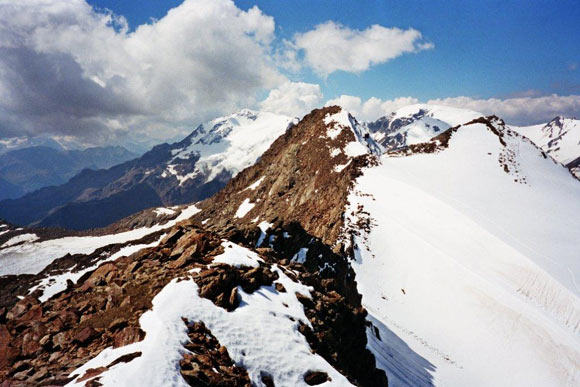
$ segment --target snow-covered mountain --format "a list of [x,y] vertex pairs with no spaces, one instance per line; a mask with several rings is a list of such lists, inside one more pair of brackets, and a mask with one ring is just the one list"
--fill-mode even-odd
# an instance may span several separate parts
[[465,123],[482,116],[484,114],[468,110],[435,105],[417,104],[403,107],[399,109],[387,116],[382,117],[375,121],[367,124],[373,134],[373,138],[388,150],[393,150],[402,148],[408,145],[425,142],[452,127]]
[[[366,123],[374,139],[388,151],[402,149],[410,145],[423,143],[452,127],[468,122],[484,115],[474,111],[444,106],[420,104],[406,106],[399,109],[387,116],[382,117],[375,121]],[[509,126],[515,131],[527,137],[550,156],[570,169],[575,176],[580,177],[580,120],[573,118],[558,116],[548,123],[523,127]]]
[[82,150],[88,147],[68,136],[48,136],[28,137],[13,137],[0,139],[0,155],[4,153],[21,149],[33,147],[48,147],[59,151],[76,150]]
[[216,192],[241,170],[251,165],[288,126],[295,122],[293,118],[271,113],[243,110],[229,116],[222,117],[200,125],[187,137],[178,143],[158,145],[140,157],[108,169],[83,171],[63,185],[44,188],[14,200],[0,201],[0,217],[18,225],[33,225],[45,227],[61,227],[79,230],[106,226],[122,218],[149,207],[178,205],[205,199]]
[[[0,238],[1,293],[0,298],[0,378],[17,382],[122,385],[235,385],[280,386],[333,385],[386,386],[402,386],[516,386],[577,385],[580,380],[580,301],[578,253],[580,249],[580,183],[561,165],[495,117],[476,117],[464,111],[466,123],[420,113],[450,126],[432,139],[385,152],[368,127],[337,106],[312,111],[271,143],[254,164],[242,170],[211,198],[184,207],[154,207],[105,229],[81,235],[51,235],[5,225],[8,232]],[[194,172],[175,168],[181,157],[197,151],[192,143],[175,147],[160,172],[177,180]],[[208,165],[223,165],[223,158]],[[191,134],[200,139],[208,133]]]
[[568,117],[558,116],[546,124],[536,125],[525,127],[521,127],[513,126],[512,128],[519,133],[527,137],[553,158],[569,168],[576,176],[580,178],[580,120]]
[[[571,177],[566,169],[543,154],[535,145],[508,128],[499,119],[491,118],[463,125],[448,134],[448,139],[434,138],[432,147],[416,146],[404,152],[385,154],[377,167],[366,168],[351,192],[348,211],[356,257],[354,267],[363,301],[374,327],[369,333],[370,346],[391,379],[391,385],[420,385],[571,386],[579,383],[580,347],[579,333],[580,325],[580,255],[580,183]],[[362,232],[356,225],[369,224]]]
[[[224,173],[230,176],[234,176],[240,171],[252,165],[270,145],[280,135],[287,129],[289,125],[297,123],[297,119],[268,112],[256,112],[245,109],[230,116],[221,117],[200,125],[194,132],[183,141],[172,147],[171,152],[172,157],[165,163],[165,169],[162,173],[162,177],[169,177],[173,176],[178,180],[180,185],[191,179],[201,176],[208,183]],[[192,165],[191,161],[194,157],[198,160]]]

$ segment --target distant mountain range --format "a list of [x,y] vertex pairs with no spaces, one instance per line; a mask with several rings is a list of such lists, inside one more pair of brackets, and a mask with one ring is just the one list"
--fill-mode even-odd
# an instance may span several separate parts
[[45,187],[59,185],[64,183],[84,169],[97,169],[108,168],[136,157],[137,156],[120,146],[98,147],[81,150],[65,150],[47,146],[34,146],[10,151],[0,154],[0,200],[19,197],[26,193]]
[[[330,386],[577,386],[580,357],[580,267],[578,263],[580,219],[580,182],[555,158],[575,129],[575,125],[550,125],[541,132],[560,142],[550,153],[495,116],[473,116],[473,112],[421,105],[407,108],[383,120],[381,129],[360,121],[336,105],[314,110],[294,126],[291,118],[245,111],[203,125],[182,142],[158,147],[110,180],[106,170],[83,177],[99,187],[83,196],[128,184],[116,206],[128,206],[144,197],[143,187],[156,194],[165,180],[169,199],[186,187],[199,194],[211,191],[205,183],[230,180],[208,199],[178,207],[159,206],[140,212],[105,229],[65,234],[60,230],[25,229],[0,221],[0,379],[11,385],[83,385]],[[377,141],[395,133],[402,136],[399,144]],[[108,209],[91,200],[95,213]]]
[[523,127],[511,126],[515,131],[527,137],[553,158],[567,167],[576,176],[580,179],[580,120],[570,117],[558,116],[546,124]]
[[[201,125],[182,141],[172,144],[160,144],[140,157],[126,161],[131,154],[120,147],[95,148],[84,150],[63,150],[42,146],[14,150],[0,155],[0,199],[17,198],[0,202],[0,217],[19,225],[66,228],[80,230],[103,227],[141,210],[152,207],[178,205],[202,200],[214,194],[241,170],[256,161],[265,149],[296,120],[289,117],[270,113],[243,110],[229,116],[218,118]],[[375,121],[361,124],[367,128],[370,135],[386,152],[401,150],[415,144],[423,143],[451,128],[482,116],[479,112],[438,106],[417,104],[405,107]],[[571,118],[557,117],[549,123],[527,127],[509,127],[529,138],[548,154],[580,177],[580,121]],[[74,173],[85,168],[92,168],[78,173]]]
[[[432,105],[417,104],[404,107],[388,115],[367,124],[374,139],[388,151],[394,151],[405,148],[411,145],[425,142],[451,128],[482,116],[484,115],[475,111]],[[507,125],[513,130],[528,138],[555,160],[565,166],[580,179],[580,120],[569,117],[557,116],[548,123],[523,127]]]
[[277,137],[283,133],[296,120],[287,116],[243,110],[229,116],[216,119],[201,125],[182,141],[172,144],[163,144],[156,146],[142,156],[106,169],[85,170],[59,186],[46,187],[14,200],[0,201],[0,217],[15,224],[48,227],[59,227],[80,230],[107,226],[115,221],[147,208],[161,205],[168,206],[203,200],[218,191],[239,171],[253,164]]

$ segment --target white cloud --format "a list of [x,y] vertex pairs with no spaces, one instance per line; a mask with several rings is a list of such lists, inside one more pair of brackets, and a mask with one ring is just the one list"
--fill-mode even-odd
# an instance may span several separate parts
[[259,104],[261,109],[275,113],[301,117],[315,108],[319,107],[323,99],[323,95],[319,85],[300,82],[286,82],[278,88],[271,90],[267,98]]
[[327,101],[325,106],[339,105],[353,114],[357,119],[365,121],[372,121],[389,114],[398,109],[405,106],[419,103],[418,99],[411,97],[401,97],[391,100],[384,100],[374,97],[370,98],[364,102],[358,97],[346,95],[341,95],[340,97]]
[[558,115],[564,115],[580,117],[580,95],[560,96],[555,94],[544,96],[534,96],[538,93],[534,91],[527,91],[520,94],[531,96],[526,97],[478,99],[463,96],[450,98],[433,99],[425,102],[413,97],[402,97],[391,100],[382,100],[373,96],[365,101],[358,97],[347,95],[342,95],[338,98],[327,101],[325,106],[338,105],[353,113],[358,119],[370,121],[375,120],[405,106],[420,103],[448,106],[467,109],[480,112],[486,115],[497,115],[508,123],[516,125],[527,125],[546,122]]
[[256,103],[256,96],[263,90],[275,87],[285,81],[272,62],[270,44],[274,37],[275,21],[255,7],[247,11],[239,10],[231,0],[186,0],[161,19],[139,27],[133,32],[128,32],[126,20],[108,13],[97,12],[83,0],[32,0],[22,1],[0,0],[0,137],[26,134],[51,133],[93,138],[94,142],[128,134],[167,137],[188,130],[198,122]]
[[561,96],[553,94],[548,96],[530,97],[511,98],[503,99],[494,98],[486,99],[476,99],[464,96],[449,98],[429,100],[428,103],[469,109],[481,112],[487,115],[495,114],[503,119],[507,122],[516,125],[526,125],[546,122],[558,115],[567,115],[580,117],[580,95]]
[[422,36],[420,32],[414,29],[403,30],[398,28],[388,28],[378,25],[373,25],[364,30],[354,30],[330,21],[317,26],[312,30],[305,33],[295,35],[293,42],[294,50],[303,50],[305,62],[321,75],[326,76],[333,72],[340,70],[351,72],[362,72],[377,64],[384,63],[406,53],[412,53],[433,48],[433,44],[422,41]]

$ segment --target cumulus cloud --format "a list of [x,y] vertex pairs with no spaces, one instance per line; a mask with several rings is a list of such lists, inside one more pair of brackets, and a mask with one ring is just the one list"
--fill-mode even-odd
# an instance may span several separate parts
[[364,30],[351,29],[345,26],[330,21],[317,26],[312,30],[305,33],[295,35],[293,41],[293,49],[304,53],[304,61],[320,75],[325,76],[339,70],[358,73],[369,69],[372,65],[381,64],[407,53],[412,53],[433,48],[433,44],[423,41],[421,32],[411,28],[404,30],[397,28],[389,28],[378,25],[373,25]]
[[451,98],[435,99],[428,101],[428,103],[469,109],[481,112],[487,115],[494,114],[502,118],[508,123],[516,125],[526,125],[546,122],[558,115],[564,115],[580,117],[580,95],[561,96],[554,94],[546,96],[512,98],[502,99],[495,98],[485,99],[476,99],[463,96]]
[[384,100],[374,97],[369,98],[365,101],[358,97],[346,95],[341,95],[340,97],[327,101],[325,106],[337,105],[342,107],[352,113],[357,119],[367,121],[372,121],[389,114],[398,109],[405,106],[419,103],[419,99],[412,97],[401,97],[391,100]]
[[[0,137],[49,133],[91,138],[95,142],[130,133],[164,137],[190,128],[200,121],[256,103],[256,96],[263,90],[279,86],[284,80],[273,63],[270,56],[275,27],[273,18],[262,13],[257,7],[242,12],[231,0],[187,0],[159,20],[140,26],[133,32],[129,31],[125,20],[108,12],[98,12],[83,0],[34,0],[22,1],[0,0]],[[163,127],[163,135],[156,132]]]
[[319,85],[300,82],[286,82],[279,87],[270,91],[266,99],[260,103],[261,110],[263,110],[285,115],[302,117],[315,108],[319,107],[323,99],[323,95]]

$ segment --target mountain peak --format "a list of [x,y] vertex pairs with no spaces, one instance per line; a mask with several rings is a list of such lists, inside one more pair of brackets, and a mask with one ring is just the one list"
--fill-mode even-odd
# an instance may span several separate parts
[[230,181],[222,191],[198,205],[203,210],[195,219],[211,229],[223,229],[234,225],[239,229],[256,229],[263,221],[270,225],[280,221],[285,224],[299,223],[308,233],[341,250],[337,243],[342,225],[342,214],[349,188],[361,167],[368,164],[380,151],[380,147],[371,137],[367,127],[359,123],[346,111],[336,105],[314,110],[280,136],[252,167],[246,169]]
[[388,115],[368,124],[369,129],[373,134],[373,138],[381,145],[388,150],[391,151],[402,149],[410,145],[423,143],[453,127],[466,123],[484,115],[474,111],[449,107],[445,106],[424,104],[416,104],[403,107]]

